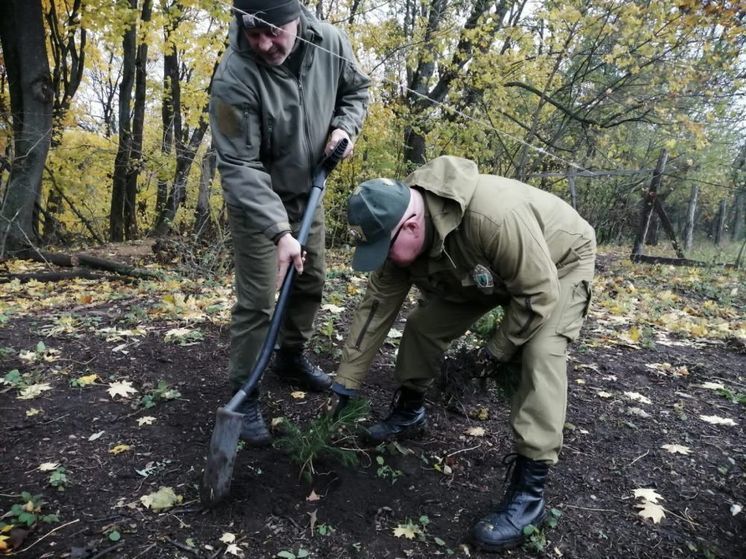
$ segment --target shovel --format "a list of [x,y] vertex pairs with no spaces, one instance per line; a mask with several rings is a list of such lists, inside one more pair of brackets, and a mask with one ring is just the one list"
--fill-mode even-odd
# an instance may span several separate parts
[[[291,263],[283,281],[267,334],[255,364],[246,381],[227,404],[217,410],[216,422],[212,435],[200,490],[202,504],[206,507],[214,506],[228,495],[233,472],[243,415],[235,411],[244,401],[257,385],[270,359],[284,317],[284,313],[296,273],[295,267]],[[344,138],[338,143],[333,152],[320,163],[314,173],[308,201],[297,239],[302,247],[307,241],[314,214],[323,195],[327,177],[342,158],[349,142]]]

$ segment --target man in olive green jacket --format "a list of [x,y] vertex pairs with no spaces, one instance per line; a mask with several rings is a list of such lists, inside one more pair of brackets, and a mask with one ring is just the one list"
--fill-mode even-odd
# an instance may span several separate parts
[[[306,206],[314,168],[325,154],[330,153],[342,138],[350,142],[344,157],[351,155],[354,138],[359,134],[367,108],[369,79],[357,68],[349,41],[340,30],[318,20],[296,0],[233,0],[235,20],[229,30],[230,42],[213,80],[210,108],[211,129],[231,228],[234,253],[236,302],[232,311],[230,365],[230,380],[234,391],[241,387],[257,358],[268,329],[276,291],[290,264],[299,271],[288,302],[288,312],[281,331],[275,369],[281,377],[315,391],[327,390],[332,379],[307,359],[303,349],[311,335],[313,322],[321,300],[325,274],[324,257],[324,208],[318,207],[306,246],[301,247],[296,238]],[[253,393],[238,411],[244,414],[241,438],[252,445],[264,445],[271,439],[259,409],[257,392]]]
[[353,319],[333,389],[340,397],[340,407],[359,390],[373,358],[385,339],[412,285],[419,287],[423,301],[408,315],[396,362],[395,374],[401,388],[390,415],[367,430],[373,442],[381,442],[422,429],[426,419],[424,393],[439,373],[440,361],[450,342],[461,335],[484,314],[498,306],[504,307],[504,317],[480,355],[496,375],[510,362],[520,363],[520,384],[512,404],[511,421],[517,452],[510,487],[498,510],[481,520],[473,529],[474,542],[482,549],[494,552],[521,544],[524,526],[541,524],[545,518],[543,488],[549,465],[557,462],[565,419],[567,386],[566,365],[568,343],[577,337],[589,307],[596,249],[594,229],[570,206],[552,194],[511,179],[480,174],[474,161],[445,155],[429,162],[401,182],[379,178],[361,184],[349,199],[348,220],[357,245],[352,266],[360,271],[372,271],[365,296]]

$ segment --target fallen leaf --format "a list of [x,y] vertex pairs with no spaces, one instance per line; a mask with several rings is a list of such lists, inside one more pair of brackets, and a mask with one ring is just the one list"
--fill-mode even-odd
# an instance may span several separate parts
[[52,390],[51,384],[46,383],[40,383],[36,384],[30,385],[20,390],[19,394],[17,398],[21,400],[33,399],[41,394],[42,392]]
[[94,441],[101,437],[104,433],[106,431],[99,431],[99,432],[92,434],[88,439],[88,441]]
[[649,413],[648,413],[642,409],[637,407],[632,407],[627,410],[629,414],[644,418],[649,418],[651,417]]
[[733,419],[728,418],[724,418],[717,416],[711,416],[699,415],[700,419],[711,424],[719,425],[734,426],[737,424]]
[[666,444],[661,446],[661,448],[668,451],[668,452],[676,454],[676,453],[686,455],[692,453],[689,447],[684,446],[676,444]]
[[172,488],[168,487],[161,487],[158,491],[141,497],[140,500],[145,507],[157,512],[168,509],[182,502],[183,498],[182,496],[176,495]]
[[82,376],[75,380],[76,386],[86,386],[94,383],[98,379],[98,375],[94,373],[89,375]]
[[28,417],[32,417],[41,413],[41,410],[40,410],[36,408],[31,408],[26,411],[26,416]]
[[735,503],[731,505],[730,510],[732,516],[735,516],[742,512],[742,506],[739,504],[735,504]]
[[41,471],[51,471],[55,470],[59,467],[59,463],[47,462],[42,464],[37,468]]
[[126,444],[119,444],[110,449],[109,452],[115,455],[117,455],[127,451],[131,449],[131,446]]
[[225,551],[225,553],[237,556],[238,557],[244,557],[244,553],[243,551],[237,544],[233,543],[233,544],[228,545]]
[[631,400],[640,402],[646,404],[651,404],[652,402],[646,397],[636,392],[624,392],[624,395],[628,397]]
[[306,501],[310,502],[319,501],[321,498],[318,494],[317,495],[313,489],[310,494],[306,497]]
[[226,532],[221,536],[220,541],[225,544],[230,544],[234,542],[235,542],[236,538],[235,534]]
[[633,491],[635,498],[641,498],[648,502],[657,503],[659,499],[663,500],[662,496],[652,489],[648,488],[638,488]]
[[725,387],[722,383],[712,382],[706,382],[701,385],[699,385],[703,388],[713,390],[721,390],[725,388]]
[[646,501],[641,504],[635,506],[640,509],[638,514],[644,518],[648,518],[652,520],[656,524],[660,522],[665,516],[664,510],[662,506],[655,503],[648,501]]
[[338,306],[333,304],[325,304],[321,306],[321,310],[329,311],[330,312],[334,314],[338,314],[344,311],[345,307]]
[[290,393],[290,396],[295,399],[303,399],[306,397],[306,393],[303,391],[294,391]]
[[403,335],[402,331],[398,330],[394,328],[391,328],[387,334],[387,338],[396,339],[401,338]]
[[400,524],[394,528],[393,533],[395,537],[404,537],[408,539],[413,539],[421,532],[420,528],[416,525],[410,522],[405,524]]
[[470,436],[477,437],[481,437],[485,436],[486,432],[484,428],[482,427],[472,427],[468,429],[467,428],[466,434]]
[[604,391],[599,391],[598,393],[597,391],[597,396],[599,396],[601,398],[607,399],[612,397],[613,395],[611,393]]
[[139,419],[138,417],[137,422],[139,426],[147,425],[151,425],[155,422],[156,418],[152,416],[145,416],[140,418]]
[[107,391],[112,398],[118,395],[124,398],[129,398],[130,394],[138,392],[132,385],[130,381],[119,381],[111,383]]

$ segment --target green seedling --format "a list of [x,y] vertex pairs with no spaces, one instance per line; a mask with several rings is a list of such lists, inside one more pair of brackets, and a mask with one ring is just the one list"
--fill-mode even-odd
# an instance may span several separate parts
[[30,528],[40,522],[49,524],[59,522],[59,517],[55,514],[42,514],[42,509],[45,504],[40,495],[32,495],[28,492],[21,492],[21,502],[12,505],[11,509],[0,517],[0,532],[9,525],[21,525]]
[[545,531],[556,527],[562,513],[557,509],[552,508],[546,518],[544,528],[538,528],[533,525],[529,525],[524,528],[523,531],[525,537],[524,546],[528,549],[537,552],[543,552],[547,543]]
[[319,535],[323,536],[327,536],[331,535],[334,530],[330,525],[325,523],[321,523],[316,526],[316,531]]
[[275,556],[284,559],[301,559],[309,557],[309,552],[302,547],[296,552],[285,550],[281,551]]
[[395,469],[386,464],[383,456],[376,456],[376,462],[378,466],[376,474],[378,478],[390,480],[391,484],[395,484],[399,477],[403,476],[403,472],[397,469]]
[[57,488],[58,491],[64,491],[69,481],[65,467],[59,467],[51,473],[49,480],[49,484],[53,487]]
[[313,420],[306,429],[301,429],[292,422],[284,418],[280,424],[285,434],[276,440],[274,447],[287,451],[292,461],[300,465],[300,476],[304,478],[310,482],[316,472],[315,467],[316,463],[322,456],[330,458],[347,466],[355,466],[358,462],[357,447],[354,442],[359,420],[366,416],[368,412],[368,406],[367,401],[361,399],[351,400],[337,418],[330,414],[325,414]]
[[138,403],[138,407],[145,409],[148,409],[156,406],[156,404],[162,401],[166,401],[176,399],[182,397],[179,391],[170,387],[165,381],[160,380],[156,388],[152,389],[143,396]]

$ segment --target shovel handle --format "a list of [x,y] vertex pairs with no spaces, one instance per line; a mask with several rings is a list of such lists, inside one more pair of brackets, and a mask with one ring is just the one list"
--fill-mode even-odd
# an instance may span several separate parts
[[[255,364],[245,382],[224,408],[229,411],[234,411],[244,401],[257,385],[271,357],[281,327],[290,293],[297,273],[294,266],[290,265],[284,278],[266,336]],[[297,239],[301,246],[305,246],[309,235],[315,212],[324,193],[327,177],[342,159],[347,148],[348,140],[343,138],[337,144],[332,153],[323,159],[314,172],[308,200]]]

